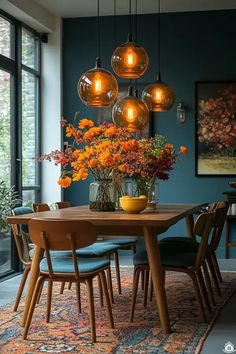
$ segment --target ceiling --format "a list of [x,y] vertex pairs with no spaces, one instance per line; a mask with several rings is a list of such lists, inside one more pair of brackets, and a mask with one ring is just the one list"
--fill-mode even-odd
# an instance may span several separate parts
[[[97,0],[33,0],[53,14],[63,17],[85,17],[96,16]],[[236,9],[236,0],[161,0],[161,12],[177,12],[200,11],[232,9]],[[157,0],[138,0],[138,13],[146,14],[157,12]],[[100,0],[100,14],[103,16],[113,15],[114,0]],[[117,15],[123,15],[128,13],[129,0],[116,0],[117,8]],[[134,6],[135,1],[133,0],[132,2]]]

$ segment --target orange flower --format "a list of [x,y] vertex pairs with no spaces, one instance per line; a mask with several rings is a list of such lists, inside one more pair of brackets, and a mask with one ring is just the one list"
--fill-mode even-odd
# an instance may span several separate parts
[[123,165],[119,165],[118,168],[121,172],[125,172],[126,170],[124,163]]
[[81,129],[85,129],[91,127],[95,126],[94,125],[94,122],[85,118],[83,119],[81,119],[78,125],[79,128]]
[[71,185],[71,181],[72,182],[70,177],[66,177],[64,178],[60,178],[57,183],[63,188],[67,188]]
[[187,147],[184,146],[180,146],[180,149],[179,149],[182,154],[187,155],[188,154],[188,150]]
[[169,150],[173,150],[173,144],[166,144],[166,148],[171,149]]
[[97,165],[97,160],[94,158],[92,158],[89,162],[89,166],[92,168],[96,167]]
[[66,127],[66,137],[68,137],[68,138],[72,136],[73,135],[75,135],[75,129],[71,126],[70,125]]
[[83,137],[85,141],[86,140],[91,140],[96,136],[100,135],[102,131],[101,128],[97,127],[93,127],[91,128],[85,133]]
[[73,181],[86,180],[88,176],[88,170],[84,168],[81,168],[79,171],[74,173],[73,176]]
[[104,133],[105,136],[108,137],[115,137],[117,135],[117,131],[116,127],[112,127],[114,126],[107,128]]

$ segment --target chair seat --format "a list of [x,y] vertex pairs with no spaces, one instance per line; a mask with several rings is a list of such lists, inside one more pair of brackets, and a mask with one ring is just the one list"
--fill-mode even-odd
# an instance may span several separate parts
[[[80,274],[87,273],[91,273],[99,270],[109,266],[110,265],[110,261],[109,260],[99,259],[80,258],[79,260],[78,258],[78,266]],[[56,273],[70,273],[74,274],[74,265],[71,257],[52,257],[51,259],[53,272]],[[45,273],[48,273],[48,266],[47,261],[45,258],[41,260],[40,265],[40,270]]]
[[[159,248],[162,266],[178,267],[182,267],[186,268],[194,265],[197,253],[198,247],[195,249],[184,244],[180,246],[173,245],[165,243],[161,243],[163,244],[159,244]],[[133,262],[135,266],[140,265],[144,265],[149,264],[146,250],[139,250],[133,257]]]
[[76,251],[77,255],[81,257],[103,257],[107,255],[112,253],[119,248],[119,245],[112,243],[101,242],[97,242],[87,247],[82,248]]
[[166,243],[177,244],[181,243],[182,244],[184,243],[189,244],[196,244],[194,245],[198,244],[196,238],[194,237],[184,237],[175,236],[171,237],[166,237],[159,241],[159,244]]
[[116,244],[122,246],[123,246],[131,244],[135,244],[137,240],[137,237],[121,237],[117,238],[107,239],[107,240],[103,242]]

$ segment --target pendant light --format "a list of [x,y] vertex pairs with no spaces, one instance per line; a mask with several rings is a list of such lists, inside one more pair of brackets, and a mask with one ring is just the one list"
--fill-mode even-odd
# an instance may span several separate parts
[[157,44],[159,58],[158,63],[158,71],[157,82],[150,84],[144,89],[142,93],[142,97],[143,101],[147,104],[149,110],[158,112],[167,111],[172,107],[174,103],[175,97],[174,91],[165,83],[161,79],[160,66],[160,9],[160,0],[158,0],[158,46]]
[[129,0],[129,8],[130,30],[127,42],[117,47],[112,55],[111,60],[111,64],[114,71],[118,77],[123,78],[139,78],[144,74],[148,67],[149,59],[147,53],[143,47],[133,41],[132,30],[132,23],[131,4],[131,0]]
[[93,107],[102,107],[111,105],[115,100],[117,96],[118,92],[118,86],[116,78],[108,71],[102,68],[101,69],[100,48],[100,33],[99,10],[99,0],[97,0],[97,54],[96,63],[94,68],[84,73],[79,80],[78,84],[77,89],[79,96],[85,105]]
[[141,131],[147,126],[149,118],[149,112],[147,107],[145,103],[141,100],[136,97],[134,97],[133,92],[132,86],[129,86],[127,96],[117,101],[113,107],[112,114],[113,120],[116,126],[121,128],[125,127],[133,131]]

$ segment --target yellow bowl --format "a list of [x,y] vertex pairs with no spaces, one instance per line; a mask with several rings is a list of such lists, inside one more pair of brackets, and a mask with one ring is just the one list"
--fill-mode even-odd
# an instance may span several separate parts
[[136,214],[140,212],[146,208],[147,206],[147,199],[137,198],[139,197],[129,198],[122,198],[121,196],[120,200],[120,204],[122,208],[125,212],[130,213]]

